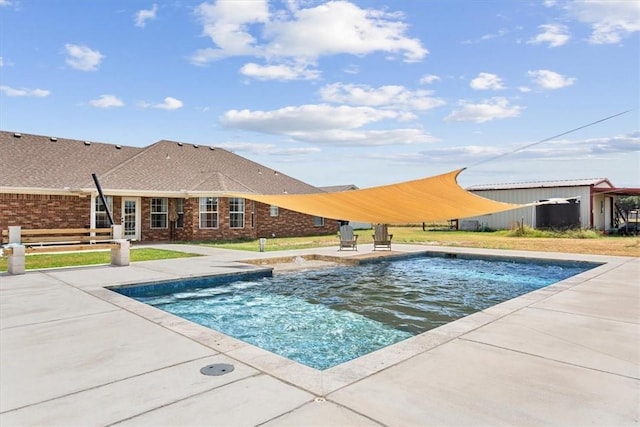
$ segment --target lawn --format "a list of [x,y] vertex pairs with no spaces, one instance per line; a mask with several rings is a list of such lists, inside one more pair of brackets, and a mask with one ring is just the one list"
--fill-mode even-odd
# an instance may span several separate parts
[[[546,232],[528,229],[511,231],[477,232],[424,230],[419,226],[400,226],[388,228],[393,235],[392,243],[408,243],[426,245],[515,250],[542,251],[640,257],[640,238],[635,236],[609,236],[591,231],[582,230],[562,233]],[[38,269],[69,266],[107,264],[111,261],[109,251],[66,253],[31,255],[26,258],[26,269]],[[335,246],[339,243],[336,234],[319,236],[288,238],[267,238],[265,248],[268,252],[319,247]],[[131,262],[198,256],[187,252],[162,250],[151,248],[133,248],[131,252]],[[258,252],[259,248],[259,240],[227,242],[197,242],[201,245],[228,249]],[[364,246],[372,243],[372,230],[356,230],[359,245]],[[7,271],[7,257],[0,257],[0,271]]]
[[[389,232],[393,235],[392,243],[406,243],[441,246],[446,246],[514,250],[545,251],[625,256],[640,257],[640,237],[610,236],[591,231],[580,230],[561,233],[527,229],[514,231],[510,230],[487,232],[446,231],[422,230],[421,226],[398,226],[389,228]],[[264,251],[275,251],[330,246],[336,246],[339,240],[336,235],[290,238],[267,238]],[[202,245],[229,249],[253,251],[259,251],[259,241],[249,240],[230,242],[201,242]],[[372,230],[355,230],[358,236],[358,245],[362,246],[372,243]]]
[[[30,255],[26,257],[25,266],[27,270],[62,267],[103,264],[110,264],[110,250],[104,251],[92,251],[68,253],[57,253]],[[164,250],[151,248],[132,248],[130,255],[130,262],[191,257],[200,255],[185,252]],[[0,271],[7,271],[7,257],[0,257]]]

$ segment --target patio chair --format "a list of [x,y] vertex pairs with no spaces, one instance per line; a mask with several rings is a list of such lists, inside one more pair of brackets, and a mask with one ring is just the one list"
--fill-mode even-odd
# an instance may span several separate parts
[[351,249],[357,251],[357,243],[358,235],[354,233],[353,228],[349,225],[341,225],[339,233],[339,237],[340,241],[339,250],[346,249]]
[[377,224],[375,227],[375,234],[371,237],[373,237],[374,252],[378,248],[385,248],[391,251],[391,241],[394,235],[388,233],[388,228],[387,224]]

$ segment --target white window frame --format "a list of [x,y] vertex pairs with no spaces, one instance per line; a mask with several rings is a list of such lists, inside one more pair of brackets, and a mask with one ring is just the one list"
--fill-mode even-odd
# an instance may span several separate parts
[[[110,226],[108,216],[106,210],[99,210],[99,208],[104,206],[100,197],[96,195],[93,205],[93,222],[94,228],[109,228]],[[109,211],[113,216],[113,196],[104,196],[107,202],[108,207]],[[98,215],[104,215],[104,218],[101,218],[100,221],[104,220],[103,221],[104,226],[98,226],[99,222]]]
[[[219,201],[218,197],[199,197],[199,229],[215,229],[219,228]],[[208,215],[213,215],[212,218],[215,225],[213,226],[203,226],[203,217],[207,218],[205,217]],[[207,208],[209,207],[207,203],[210,200],[215,202],[215,210],[208,210]]]
[[279,207],[274,205],[271,205],[270,208],[270,217],[278,217],[279,215]]
[[[150,229],[164,229],[168,228],[168,198],[151,198],[149,204],[150,202]],[[154,219],[159,220],[160,225],[154,224]],[[153,202],[156,201],[160,201],[159,205]],[[160,210],[155,211],[159,206]]]
[[246,203],[244,198],[229,198],[229,228],[234,229],[241,229],[245,227],[245,207]]
[[325,218],[323,217],[318,216],[314,216],[314,226],[317,227],[323,227],[325,224]]

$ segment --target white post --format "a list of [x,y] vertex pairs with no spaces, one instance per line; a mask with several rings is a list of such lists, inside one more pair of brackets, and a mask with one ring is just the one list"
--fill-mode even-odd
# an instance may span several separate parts
[[126,266],[130,265],[130,242],[124,239],[120,239],[116,241],[119,244],[111,249],[111,264],[118,266]]
[[24,245],[16,244],[11,246],[12,251],[8,256],[8,270],[9,274],[16,275],[25,273],[25,263],[26,249]]
[[9,237],[8,235],[9,240],[8,244],[20,244],[21,242],[21,226],[10,226],[8,227]]
[[113,226],[112,224],[112,239],[115,240],[119,240],[124,238],[123,233],[123,226],[114,224]]

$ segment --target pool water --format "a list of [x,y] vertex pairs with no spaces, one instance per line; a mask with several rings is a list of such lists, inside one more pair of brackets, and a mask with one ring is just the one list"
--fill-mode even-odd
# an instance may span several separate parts
[[288,273],[272,277],[250,278],[222,283],[218,280],[209,286],[201,280],[192,287],[183,283],[180,291],[158,294],[158,290],[138,292],[133,287],[117,290],[140,301],[319,370],[324,370],[497,304],[564,279],[594,267],[585,263],[550,263],[516,262],[509,260],[469,259],[422,256],[393,261],[374,262],[357,266],[346,266],[319,270]]

